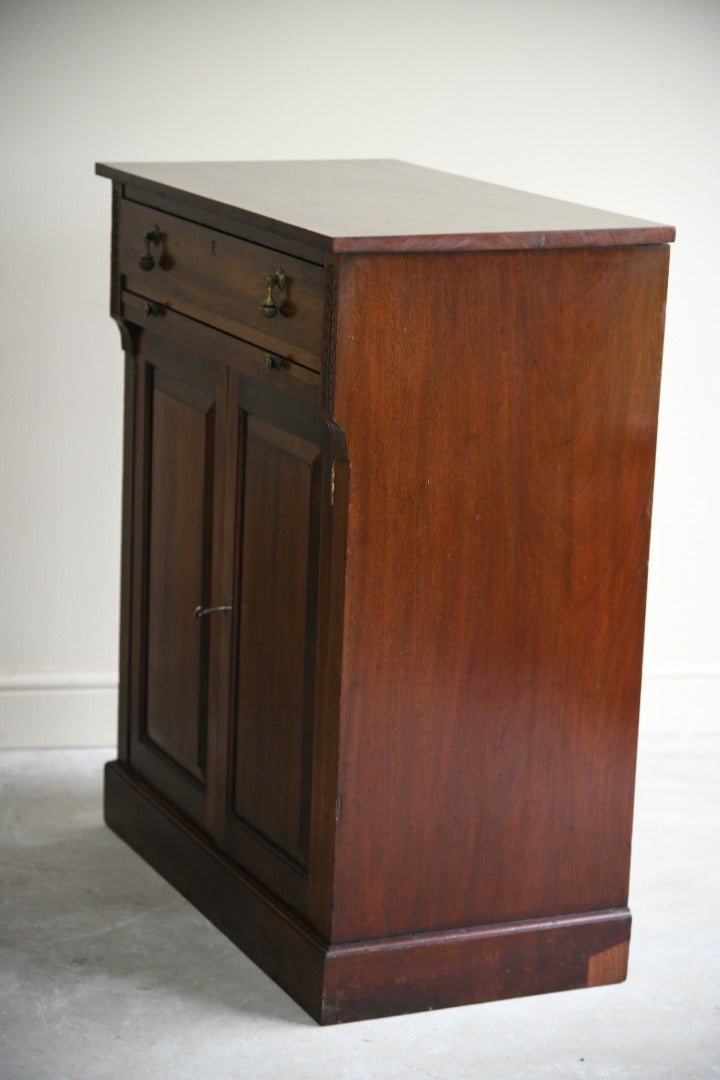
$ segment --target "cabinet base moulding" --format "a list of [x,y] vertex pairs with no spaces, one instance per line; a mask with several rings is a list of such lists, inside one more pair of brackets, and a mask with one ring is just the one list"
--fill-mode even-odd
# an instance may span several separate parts
[[631,918],[627,908],[524,920],[482,927],[467,927],[384,939],[331,945],[320,940],[304,922],[223,856],[201,832],[181,817],[169,803],[161,805],[150,789],[120,762],[110,762],[105,773],[105,815],[107,824],[313,1017],[323,1025],[620,982],[626,977]]

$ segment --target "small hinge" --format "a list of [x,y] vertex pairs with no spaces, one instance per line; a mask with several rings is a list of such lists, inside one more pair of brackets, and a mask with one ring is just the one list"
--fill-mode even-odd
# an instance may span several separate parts
[[330,506],[333,507],[335,502],[335,490],[336,468],[334,460],[331,465],[330,476]]

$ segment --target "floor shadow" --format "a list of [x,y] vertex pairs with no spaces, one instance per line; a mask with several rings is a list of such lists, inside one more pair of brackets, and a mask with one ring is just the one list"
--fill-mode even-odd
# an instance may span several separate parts
[[260,1016],[292,1025],[314,1025],[314,1021],[254,964],[102,823],[101,781],[97,771],[75,782],[67,773],[47,776],[41,785],[8,775],[7,761],[0,766],[3,808],[0,814],[0,944],[3,972],[22,986],[32,979],[43,985],[62,983],[69,992],[77,981],[108,980],[123,987],[127,993],[171,995],[177,999],[201,1002],[206,1010]]

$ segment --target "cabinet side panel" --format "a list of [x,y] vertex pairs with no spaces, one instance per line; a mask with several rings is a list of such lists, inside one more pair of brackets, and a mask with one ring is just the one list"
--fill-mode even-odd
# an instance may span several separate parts
[[336,419],[347,431],[351,463],[341,713],[336,883],[334,941],[623,907],[627,896],[651,499],[668,254],[660,247],[618,250],[358,257],[344,263],[339,301]]

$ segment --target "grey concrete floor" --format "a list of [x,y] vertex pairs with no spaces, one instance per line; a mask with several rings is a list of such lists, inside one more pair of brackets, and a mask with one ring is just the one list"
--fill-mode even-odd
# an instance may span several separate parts
[[640,748],[631,894],[634,921],[629,980],[621,985],[326,1028],[319,1027],[101,823],[101,767],[111,750],[7,751],[0,754],[0,1079],[97,1080],[102,1077],[279,1080],[363,1080],[367,1078],[472,1078],[698,1080],[720,1077],[720,931],[718,925],[720,882],[720,738],[645,737]]

